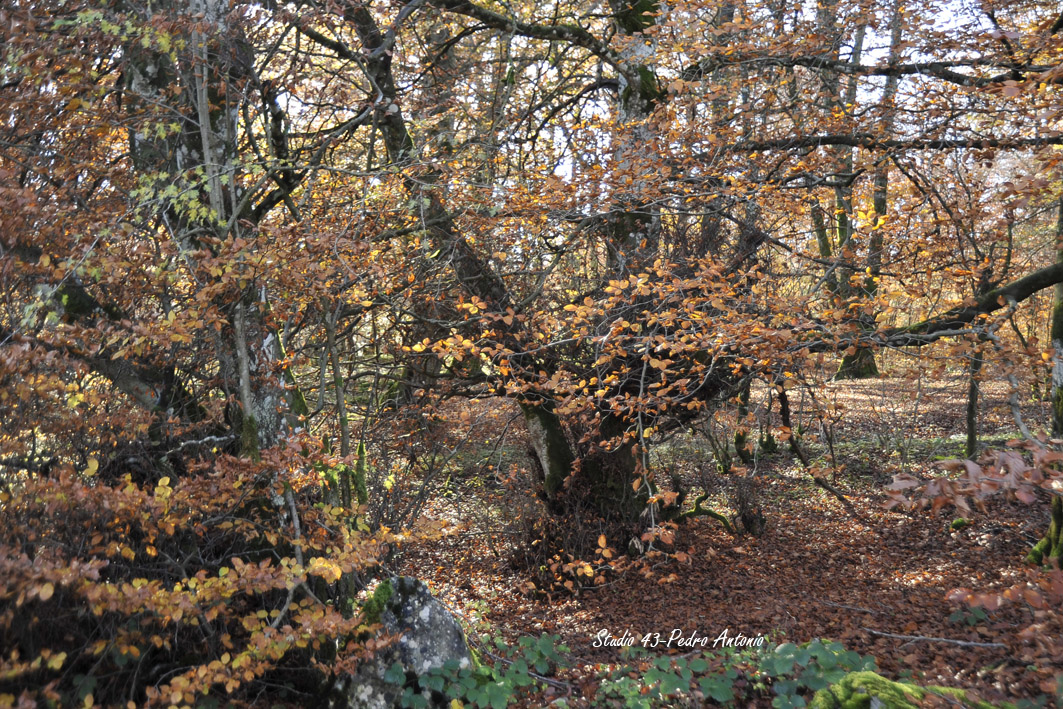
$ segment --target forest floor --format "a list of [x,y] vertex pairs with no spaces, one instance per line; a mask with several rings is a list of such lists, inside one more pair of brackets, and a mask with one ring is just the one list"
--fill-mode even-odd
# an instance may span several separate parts
[[[1063,665],[1023,641],[1019,633],[1034,622],[1032,608],[1013,605],[985,614],[961,607],[945,598],[953,588],[1000,589],[1016,583],[1030,570],[1023,558],[1047,527],[1048,506],[1042,502],[1029,506],[997,496],[961,530],[951,528],[958,511],[903,513],[885,510],[884,485],[899,471],[922,475],[942,471],[936,461],[963,453],[966,381],[960,376],[940,383],[895,379],[830,383],[819,399],[835,407],[834,422],[805,421],[804,443],[814,458],[831,461],[826,439],[832,431],[836,462],[846,467],[833,479],[861,515],[857,520],[833,497],[815,485],[786,448],[757,460],[756,496],[768,522],[762,535],[730,534],[713,518],[699,517],[680,528],[674,549],[684,551],[610,577],[600,586],[581,589],[580,594],[527,594],[529,573],[513,563],[513,545],[522,541],[520,496],[511,483],[527,473],[518,424],[491,461],[471,462],[428,509],[428,517],[452,522],[448,534],[414,542],[405,549],[398,571],[421,577],[473,632],[514,638],[556,633],[571,649],[572,666],[563,676],[577,697],[579,684],[593,682],[598,667],[618,661],[617,649],[594,646],[602,629],[615,636],[682,633],[716,638],[722,631],[798,643],[818,638],[839,640],[849,649],[874,656],[884,676],[971,689],[992,702],[1056,694],[1052,686]],[[1005,383],[984,382],[980,425],[983,445],[1001,447],[1015,432]],[[665,446],[655,463],[704,482],[708,453],[692,438]],[[503,428],[513,413],[497,405],[472,402],[485,441]],[[1031,428],[1045,425],[1047,405],[1024,395],[1023,412]],[[729,514],[726,495],[720,494],[717,509]],[[921,637],[915,641],[879,633]]]

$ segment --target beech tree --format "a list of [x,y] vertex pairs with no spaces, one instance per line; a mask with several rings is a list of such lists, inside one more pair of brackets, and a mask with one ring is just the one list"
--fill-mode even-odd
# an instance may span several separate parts
[[[413,519],[418,505],[395,471],[425,473],[438,426],[434,406],[447,396],[506,397],[521,410],[550,513],[598,515],[642,541],[669,535],[682,495],[653,477],[651,446],[721,410],[745,411],[754,380],[774,391],[790,438],[788,389],[818,385],[823,360],[842,359],[842,373],[871,374],[876,351],[958,339],[978,363],[1000,328],[1031,296],[1063,282],[1063,263],[1016,251],[1008,215],[1049,190],[1058,162],[1060,16],[1052,3],[797,3],[732,1],[499,3],[462,0],[265,4],[192,3],[29,3],[2,10],[0,211],[0,398],[10,409],[0,441],[5,566],[22,570],[3,596],[69,605],[97,602],[102,588],[164,588],[193,616],[190,579],[245,578],[254,600],[210,619],[219,639],[243,614],[267,616],[239,638],[255,668],[188,685],[190,692],[258,680],[301,652],[317,630],[370,642],[352,598],[380,552],[366,528]],[[135,522],[88,519],[108,531],[87,553],[74,549],[70,498],[105,508],[110,494],[125,512],[159,507],[132,547],[116,541]],[[26,571],[48,555],[32,520],[42,504],[63,548],[47,571]],[[8,662],[13,678],[48,670],[26,624],[18,637],[38,666]],[[114,564],[84,585],[74,583],[84,555],[99,552]],[[1022,184],[997,182],[1009,155],[1033,167]],[[188,528],[171,518],[165,500],[177,492],[190,508]],[[137,566],[140,556],[159,552],[160,529],[170,560],[158,568]],[[111,600],[106,612],[141,618],[148,608]],[[162,679],[135,674],[137,699],[161,688]],[[111,643],[138,654],[163,632]],[[95,627],[87,627],[71,649],[91,657]],[[230,650],[208,633],[206,657],[218,662]],[[279,627],[297,615],[302,634],[280,642]],[[192,548],[214,550],[180,564]],[[962,194],[974,175],[988,183]]]

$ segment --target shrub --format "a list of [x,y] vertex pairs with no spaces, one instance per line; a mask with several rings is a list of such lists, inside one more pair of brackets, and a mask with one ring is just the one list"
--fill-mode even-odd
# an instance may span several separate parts
[[188,474],[137,483],[129,474],[112,481],[99,480],[94,460],[80,472],[68,465],[57,466],[50,477],[30,476],[9,485],[0,498],[0,636],[6,638],[0,664],[0,705],[48,703],[69,706],[144,704],[194,706],[257,696],[266,686],[277,701],[305,702],[312,699],[326,677],[353,665],[371,637],[370,628],[354,610],[351,574],[368,570],[381,550],[379,542],[353,528],[346,510],[320,503],[313,475],[268,473],[291,469],[290,452],[265,451],[260,464],[223,456],[209,463],[190,464]]

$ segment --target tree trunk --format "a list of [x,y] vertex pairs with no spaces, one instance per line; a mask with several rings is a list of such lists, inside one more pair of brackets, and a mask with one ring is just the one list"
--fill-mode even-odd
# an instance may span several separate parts
[[972,459],[976,457],[978,450],[978,428],[977,424],[979,391],[978,376],[984,361],[981,352],[973,352],[969,368],[969,378],[968,397],[966,413],[966,441],[965,454],[967,458]]
[[[235,94],[232,87],[258,84],[252,68],[246,61],[251,52],[240,30],[229,25],[228,5],[215,0],[199,0],[186,9],[203,19],[183,38],[185,55],[177,62],[166,52],[135,41],[124,48],[127,66],[120,89],[124,108],[139,119],[138,125],[166,105],[181,129],[159,134],[130,130],[130,152],[135,170],[148,182],[161,176],[182,187],[199,182],[204,186],[201,209],[191,209],[187,204],[162,200],[161,219],[188,267],[196,270],[196,252],[203,250],[217,256],[219,244],[230,238],[251,238],[255,219],[235,180],[238,159],[239,111],[232,107],[246,105],[248,93]],[[223,391],[237,400],[226,415],[242,454],[257,459],[260,450],[275,445],[285,426],[286,394],[282,376],[274,367],[281,355],[278,334],[267,322],[269,310],[265,285],[251,280],[238,289],[228,284],[212,297],[219,311],[225,314],[229,324],[213,334],[215,355]],[[285,146],[277,145],[274,150],[281,156]],[[217,284],[200,282],[202,288]]]
[[845,355],[834,378],[838,380],[848,380],[876,378],[880,375],[875,358],[874,350],[867,348],[857,348],[854,353]]
[[603,416],[596,439],[603,442],[613,441],[615,446],[577,458],[561,420],[547,404],[522,403],[521,408],[525,418],[533,456],[541,474],[545,499],[554,512],[591,509],[606,519],[632,520],[643,510],[648,497],[644,486],[634,489],[637,461],[633,443],[621,440],[625,427],[622,419],[609,415]]
[[565,481],[571,473],[575,456],[567,439],[559,417],[551,410],[548,404],[522,404],[520,406],[525,418],[532,451],[541,473],[544,492],[548,501],[556,501]]
[[1051,558],[1059,561],[1063,560],[1063,498],[1055,495],[1052,500],[1051,513],[1051,518],[1048,532],[1033,548],[1027,556],[1027,561],[1036,564],[1047,564]]
[[[1051,318],[1050,333],[1052,348],[1051,396],[1052,406],[1052,432],[1054,436],[1063,435],[1063,283],[1056,283],[1054,289],[1054,299]],[[1063,195],[1059,202],[1056,231],[1057,264],[1063,264]]]
[[[1056,283],[1054,290],[1054,300],[1051,319],[1050,335],[1052,346],[1051,400],[1052,404],[1052,436],[1063,436],[1063,283]],[[1027,556],[1027,561],[1037,564],[1048,563],[1052,558],[1063,565],[1063,497],[1052,496],[1051,519],[1047,533],[1034,547]],[[1063,196],[1060,197],[1056,231],[1057,263],[1063,263]]]

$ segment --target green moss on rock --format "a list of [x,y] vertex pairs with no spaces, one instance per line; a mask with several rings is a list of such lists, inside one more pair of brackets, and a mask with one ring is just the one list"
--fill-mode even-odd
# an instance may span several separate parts
[[380,622],[381,615],[388,602],[394,594],[394,589],[389,579],[380,582],[374,591],[373,595],[363,604],[362,610],[366,623],[372,625]]
[[997,706],[1015,707],[1011,704],[994,705],[980,700],[968,698],[966,690],[933,686],[925,687],[893,681],[869,671],[849,673],[837,683],[816,693],[809,705],[810,709],[870,709],[876,699],[874,706],[882,706],[891,709],[918,709],[928,694],[934,694],[966,707],[977,709],[993,709]]

